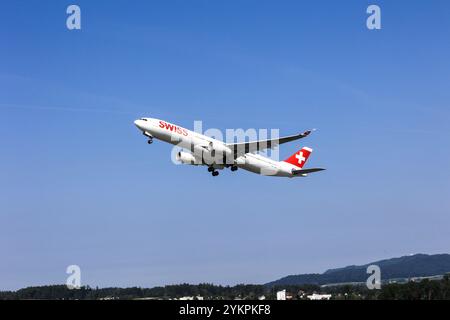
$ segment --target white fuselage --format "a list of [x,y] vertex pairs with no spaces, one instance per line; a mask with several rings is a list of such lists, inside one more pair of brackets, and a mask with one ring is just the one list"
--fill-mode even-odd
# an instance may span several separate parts
[[[137,127],[149,138],[155,138],[191,151],[195,155],[197,162],[191,164],[200,165],[207,165],[221,170],[225,167],[234,166],[259,174],[272,176],[289,177],[293,177],[292,171],[299,168],[291,164],[283,161],[276,161],[258,154],[252,153],[247,153],[234,159],[232,151],[226,143],[170,123],[163,120],[152,118],[142,118],[134,122]],[[230,157],[226,159],[219,159],[222,161],[205,162],[204,157],[211,156],[212,152],[220,152],[225,155]]]

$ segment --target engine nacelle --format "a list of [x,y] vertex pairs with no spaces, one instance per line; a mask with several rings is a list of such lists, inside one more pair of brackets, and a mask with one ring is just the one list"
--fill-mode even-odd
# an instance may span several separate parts
[[187,152],[179,151],[176,156],[176,160],[179,161],[183,164],[197,165],[196,160],[196,158],[191,153]]
[[238,157],[235,161],[235,164],[239,166],[242,166],[246,164],[246,159],[245,155],[243,156]]

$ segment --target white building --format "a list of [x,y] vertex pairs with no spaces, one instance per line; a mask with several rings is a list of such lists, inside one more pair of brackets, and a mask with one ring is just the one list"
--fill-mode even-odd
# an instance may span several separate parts
[[180,297],[179,300],[203,300],[205,299],[201,296],[199,295],[195,297],[193,296],[188,296]]
[[319,294],[313,293],[315,294],[309,295],[306,297],[310,300],[328,300],[330,299],[332,295],[330,294]]
[[286,300],[286,290],[280,290],[282,291],[278,291],[277,294],[277,300]]

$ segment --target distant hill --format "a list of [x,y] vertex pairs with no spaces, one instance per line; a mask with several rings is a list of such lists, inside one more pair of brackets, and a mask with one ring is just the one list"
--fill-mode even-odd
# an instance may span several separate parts
[[354,265],[336,269],[330,269],[321,274],[308,274],[290,275],[275,281],[267,283],[266,286],[281,285],[300,285],[309,284],[320,285],[337,283],[356,282],[365,282],[369,276],[366,272],[368,265],[378,265],[381,270],[381,275],[382,281],[400,278],[423,277],[437,275],[441,275],[450,272],[450,254],[436,254],[434,255],[420,254],[413,255],[377,261],[364,265],[356,266]]

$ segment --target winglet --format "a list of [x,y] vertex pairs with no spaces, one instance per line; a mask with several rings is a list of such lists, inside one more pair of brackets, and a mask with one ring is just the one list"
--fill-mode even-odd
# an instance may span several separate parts
[[313,128],[315,129],[311,129],[304,132],[299,135],[301,137],[306,137],[312,133],[313,132],[317,130],[318,129]]

